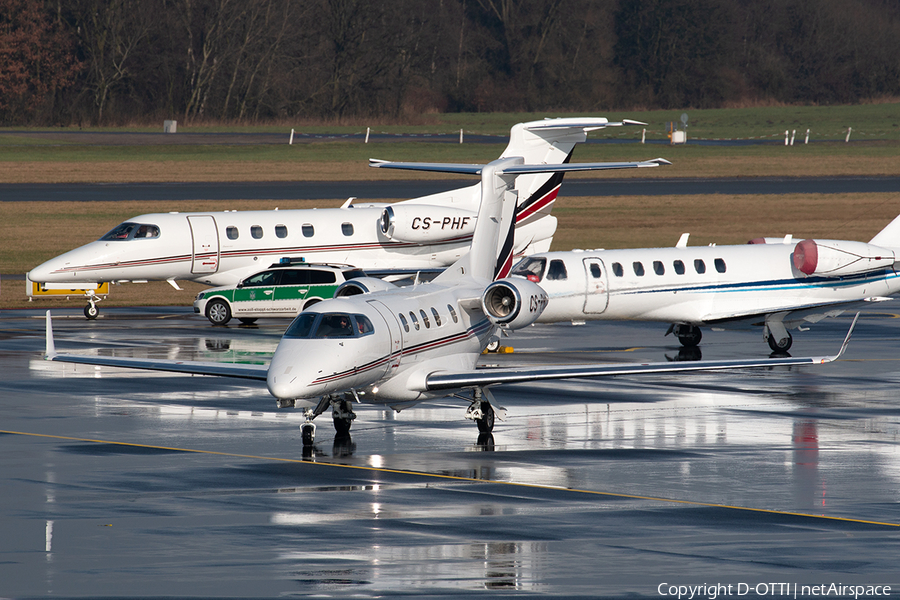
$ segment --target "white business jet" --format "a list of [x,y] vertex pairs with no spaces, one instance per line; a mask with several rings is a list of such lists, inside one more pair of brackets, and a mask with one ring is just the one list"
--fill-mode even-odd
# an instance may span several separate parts
[[[500,328],[514,330],[534,323],[546,307],[547,295],[539,285],[524,278],[510,278],[516,206],[515,178],[526,174],[633,166],[654,167],[667,161],[656,160],[637,163],[578,165],[529,165],[520,157],[509,157],[484,165],[449,165],[454,172],[481,174],[482,199],[470,252],[430,282],[402,288],[380,279],[364,278],[344,282],[333,300],[325,300],[300,313],[286,331],[268,365],[245,365],[57,354],[48,310],[46,360],[264,380],[279,407],[305,407],[307,420],[300,428],[304,446],[311,447],[316,433],[312,419],[330,407],[337,433],[348,434],[353,418],[352,402],[386,405],[397,410],[428,399],[453,395],[470,403],[466,414],[485,435],[493,429],[495,416],[488,385],[552,379],[725,369],[763,366],[816,364],[834,361],[848,345],[849,332],[838,355],[830,357],[603,365],[580,365],[510,369],[475,369],[481,353]],[[391,168],[428,168],[435,171],[441,166],[375,162],[373,166]]]
[[[475,227],[481,187],[475,185],[393,204],[352,204],[352,198],[339,208],[325,209],[142,214],[120,224],[96,241],[70,251],[37,266],[27,274],[27,286],[35,284],[48,288],[79,288],[106,282],[167,281],[178,290],[176,280],[189,280],[215,286],[233,285],[284,257],[304,258],[306,262],[348,264],[370,271],[407,271],[445,268],[467,251]],[[610,122],[605,118],[563,118],[521,123],[511,127],[509,144],[500,157],[521,156],[527,163],[544,164],[569,163],[575,144],[586,141],[588,132],[612,126],[643,124],[637,121]],[[550,213],[562,182],[562,173],[525,174],[516,182],[520,198],[514,250],[517,255],[549,250],[557,222]],[[85,317],[97,318],[99,297],[89,291]]]
[[644,320],[670,323],[669,329],[685,347],[694,347],[702,340],[700,327],[733,328],[762,325],[764,338],[774,352],[785,352],[793,345],[789,329],[801,329],[824,318],[841,314],[854,302],[888,300],[887,296],[900,292],[900,274],[896,269],[900,254],[900,216],[868,242],[810,239],[795,242],[792,238],[759,238],[746,245],[688,246],[686,233],[675,247],[538,253],[520,260],[512,273],[540,284],[550,299],[538,322],[598,320]]

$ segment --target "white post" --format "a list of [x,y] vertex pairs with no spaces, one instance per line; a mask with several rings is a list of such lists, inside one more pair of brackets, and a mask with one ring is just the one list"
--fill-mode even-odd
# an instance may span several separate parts
[[787,146],[789,145],[789,130],[786,130],[785,133],[785,140],[784,145]]
[[790,145],[793,146],[794,144],[795,137],[796,133],[796,130],[792,130]]
[[459,143],[462,144],[463,144],[463,130],[461,127],[460,132]]
[[845,140],[845,143],[849,141],[852,130],[852,127],[849,127],[848,130]]
[[364,144],[365,143],[367,144],[369,140],[370,129],[368,126],[367,129],[365,140]]
[[808,128],[806,132],[806,136],[805,139],[804,144],[808,144],[810,131],[809,128]]
[[293,144],[294,134],[294,130],[292,127],[290,135],[289,145],[291,145]]
[[642,136],[641,143],[644,144],[645,144],[646,129],[644,128],[642,131]]

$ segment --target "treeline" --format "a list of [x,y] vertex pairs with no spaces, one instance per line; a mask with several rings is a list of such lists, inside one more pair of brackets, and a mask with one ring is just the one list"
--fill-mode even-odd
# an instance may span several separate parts
[[598,111],[614,109],[711,107],[766,103],[852,103],[867,99],[900,95],[900,2],[891,0],[0,0],[0,123],[7,125],[109,125],[177,119],[183,122],[214,121],[253,122],[292,119],[396,118],[430,112],[467,111]]

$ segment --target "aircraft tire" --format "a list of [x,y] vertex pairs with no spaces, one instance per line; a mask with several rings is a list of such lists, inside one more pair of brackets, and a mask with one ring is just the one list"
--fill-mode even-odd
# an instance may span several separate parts
[[677,336],[680,343],[686,347],[696,347],[700,342],[702,338],[702,332],[699,327],[694,326],[690,326],[687,333]]
[[88,320],[92,320],[96,319],[99,314],[99,308],[95,305],[89,304],[84,307],[84,315]]
[[315,426],[311,423],[305,423],[300,426],[302,444],[304,448],[313,446],[315,441]]
[[489,352],[494,353],[492,352],[497,352],[500,346],[500,341],[498,340],[492,340],[486,347],[486,351]]
[[352,423],[351,419],[338,418],[334,418],[333,421],[335,430],[338,435],[345,435],[349,434],[351,427]]
[[222,300],[216,299],[209,303],[206,308],[206,316],[213,325],[226,325],[231,319],[231,310],[228,304]]
[[494,410],[490,404],[486,402],[482,402],[482,407],[483,417],[475,420],[480,433],[488,433],[492,432],[494,426],[495,416]]
[[767,339],[767,342],[773,352],[780,353],[785,353],[792,347],[792,337],[789,332],[786,337],[780,340],[776,340],[774,336],[770,335]]

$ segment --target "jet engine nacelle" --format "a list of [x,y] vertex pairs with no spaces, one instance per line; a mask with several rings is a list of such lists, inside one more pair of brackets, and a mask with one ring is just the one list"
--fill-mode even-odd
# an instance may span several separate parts
[[473,234],[478,214],[472,211],[428,205],[401,204],[386,207],[382,213],[380,225],[382,233],[394,241],[413,243],[421,243],[438,242]]
[[394,289],[398,287],[392,283],[373,277],[361,277],[346,281],[337,287],[335,291],[334,298],[347,297],[379,291]]
[[892,267],[895,261],[894,251],[862,242],[851,241],[806,239],[797,244],[792,255],[794,268],[807,275],[834,277],[865,273],[871,271]]
[[497,280],[488,286],[482,296],[482,308],[490,321],[496,325],[510,329],[518,329],[532,324],[540,317],[548,302],[548,297],[545,291],[537,284],[526,279],[514,278]]

